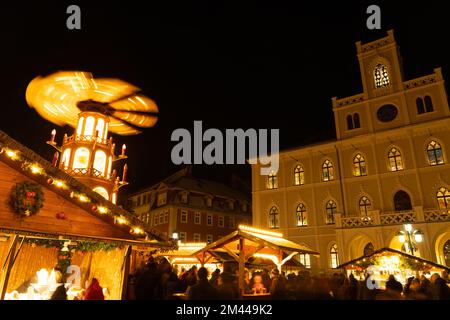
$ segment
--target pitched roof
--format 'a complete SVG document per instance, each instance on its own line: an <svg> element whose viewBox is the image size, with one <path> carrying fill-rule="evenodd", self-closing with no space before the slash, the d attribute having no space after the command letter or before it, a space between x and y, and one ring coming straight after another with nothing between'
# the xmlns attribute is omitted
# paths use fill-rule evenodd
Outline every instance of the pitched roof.
<svg viewBox="0 0 450 320"><path fill-rule="evenodd" d="M386 252L388 252L402 256L408 259L416 261L416 260L420 263L427 264L440 269L443 269L449 272L450 268L422 258L412 255L408 254L404 252L393 249L388 247L384 247L373 252L372 254L363 256L360 257L339 265L338 268L343 268L360 263L366 259L369 259L373 257L381 255Z"/></svg>
<svg viewBox="0 0 450 320"><path fill-rule="evenodd" d="M56 192L70 201L86 210L88 212L106 221L112 225L117 227L114 223L114 217L123 217L134 227L139 227L144 230L148 237L160 241L167 241L165 236L161 233L153 229L146 227L132 214L121 207L114 204L111 201L107 200L87 186L58 168L53 166L46 160L30 149L29 149L0 130L0 146L2 153L5 149L9 149L19 153L17 161L24 163L35 163L42 167L44 176L63 181L70 190L84 195L90 199L92 204L106 208L110 214L108 217L93 212L84 205L73 198L69 197L66 190L55 188L54 192ZM36 181L36 176L25 170L21 173ZM5 157L5 162L8 160ZM164 245L171 245L167 243Z"/></svg>

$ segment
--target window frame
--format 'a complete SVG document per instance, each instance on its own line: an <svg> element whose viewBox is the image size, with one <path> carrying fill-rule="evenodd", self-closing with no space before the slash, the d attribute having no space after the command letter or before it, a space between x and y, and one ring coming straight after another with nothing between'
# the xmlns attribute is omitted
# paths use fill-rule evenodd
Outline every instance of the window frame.
<svg viewBox="0 0 450 320"><path fill-rule="evenodd" d="M307 209L304 203L300 203L297 205L296 212L296 226L299 227L304 227L308 226L307 211Z"/></svg>
<svg viewBox="0 0 450 320"><path fill-rule="evenodd" d="M427 145L426 149L426 153L429 166L434 166L446 164L445 163L442 145L437 141L435 140L431 140ZM441 162L438 161L438 156L437 151L440 150L440 158ZM433 164L432 162L433 160L429 158L433 155L435 163ZM434 144L431 149L429 145L433 144L434 142Z"/></svg>
<svg viewBox="0 0 450 320"><path fill-rule="evenodd" d="M336 269L339 265L339 254L338 247L336 243L332 244L329 251L330 259L330 265L332 269Z"/></svg>
<svg viewBox="0 0 450 320"><path fill-rule="evenodd" d="M181 210L180 215L180 223L188 223L188 211L186 210ZM185 219L182 218L185 217Z"/></svg>
<svg viewBox="0 0 450 320"><path fill-rule="evenodd" d="M337 212L337 205L336 201L332 200L328 200L325 207L326 209L326 219L325 221L327 225L331 225L335 224L335 216L334 216ZM331 220L330 218L331 216Z"/></svg>
<svg viewBox="0 0 450 320"><path fill-rule="evenodd" d="M356 177L367 176L367 166L365 158L360 152L353 157L353 176ZM359 174L356 173L358 172Z"/></svg>
<svg viewBox="0 0 450 320"><path fill-rule="evenodd" d="M333 181L335 177L334 176L334 164L330 159L326 159L322 164L322 181L325 182Z"/></svg>
<svg viewBox="0 0 450 320"><path fill-rule="evenodd" d="M269 229L279 229L280 227L279 215L279 211L277 207L276 206L272 206L269 210Z"/></svg>
<svg viewBox="0 0 450 320"><path fill-rule="evenodd" d="M396 147L391 147L388 152L388 163L389 171L393 172L402 171L405 169L404 163L401 151ZM392 165L392 161L394 161L395 165L395 171ZM396 153L392 152L395 150Z"/></svg>
<svg viewBox="0 0 450 320"><path fill-rule="evenodd" d="M294 186L300 186L305 184L305 171L303 165L299 164L297 164L294 169Z"/></svg>

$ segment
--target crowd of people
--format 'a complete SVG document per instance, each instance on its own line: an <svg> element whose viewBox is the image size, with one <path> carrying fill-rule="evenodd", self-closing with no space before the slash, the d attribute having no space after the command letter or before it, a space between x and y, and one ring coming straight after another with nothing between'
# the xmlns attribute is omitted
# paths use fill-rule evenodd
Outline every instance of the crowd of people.
<svg viewBox="0 0 450 320"><path fill-rule="evenodd" d="M244 293L251 294L270 293L271 299L301 300L305 299L324 300L336 299L341 300L424 300L428 299L443 300L450 299L449 279L447 275L441 276L434 273L429 279L424 276L408 278L406 285L402 285L392 274L382 290L374 284L370 284L370 280L367 275L365 280L358 281L351 273L349 277L341 273L336 273L331 276L324 275L314 276L307 271L301 271L286 275L275 268L270 271L266 269L250 273L246 268L244 275ZM231 300L239 298L239 288L237 271L233 272L230 268L225 268L222 272L218 269L210 274L205 267L198 268L194 266L187 270L183 269L179 270L177 266L173 266L164 258L158 260L152 259L134 275L134 298L140 300L168 300L177 298L176 293L184 293L188 300Z"/></svg>

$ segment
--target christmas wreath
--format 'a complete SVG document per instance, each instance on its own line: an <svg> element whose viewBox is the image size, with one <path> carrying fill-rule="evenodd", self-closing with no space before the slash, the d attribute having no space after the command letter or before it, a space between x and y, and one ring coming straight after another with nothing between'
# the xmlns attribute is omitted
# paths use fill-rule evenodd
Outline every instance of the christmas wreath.
<svg viewBox="0 0 450 320"><path fill-rule="evenodd" d="M14 212L22 216L28 216L36 214L43 206L44 198L42 188L39 184L32 182L28 181L24 181L15 185L11 193L10 200L10 204Z"/></svg>

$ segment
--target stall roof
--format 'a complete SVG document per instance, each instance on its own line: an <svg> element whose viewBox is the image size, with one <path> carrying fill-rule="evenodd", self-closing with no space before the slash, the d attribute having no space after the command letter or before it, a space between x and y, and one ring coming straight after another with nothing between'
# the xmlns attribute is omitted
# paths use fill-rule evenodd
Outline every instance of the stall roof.
<svg viewBox="0 0 450 320"><path fill-rule="evenodd" d="M376 256L378 256L388 252L398 255L402 256L410 260L419 261L417 262L422 263L430 265L436 268L444 269L445 270L449 272L450 272L450 268L422 258L402 252L391 248L385 247L380 249L373 252L372 254L363 256L360 257L339 265L338 268L345 268L359 263L364 262L364 260L370 259Z"/></svg>
<svg viewBox="0 0 450 320"><path fill-rule="evenodd" d="M269 248L291 252L304 253L315 255L319 255L319 253L307 247L283 238L282 235L278 235L274 232L269 232L249 227L240 226L237 230L213 243L206 246L202 249L194 253L197 254L208 251L214 251L227 244L237 241L241 238L246 239L259 244L262 244Z"/></svg>

